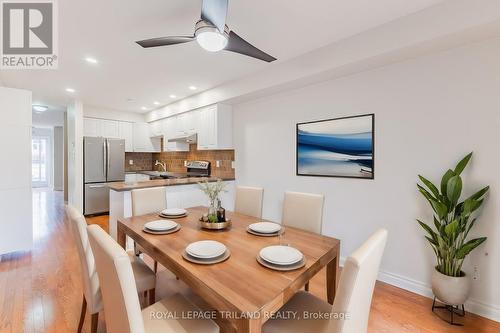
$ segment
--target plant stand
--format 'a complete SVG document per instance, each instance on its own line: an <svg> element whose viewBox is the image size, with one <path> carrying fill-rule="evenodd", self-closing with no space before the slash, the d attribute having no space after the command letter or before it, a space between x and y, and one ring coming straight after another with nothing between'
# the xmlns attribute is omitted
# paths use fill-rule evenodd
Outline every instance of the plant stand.
<svg viewBox="0 0 500 333"><path fill-rule="evenodd" d="M465 315L465 311L464 304L461 305L461 311L460 309L460 305L454 306L445 304L443 305L436 305L436 297L434 296L432 307L432 312L434 312L434 309L443 309L447 310L450 314L450 321L448 321L438 316L439 317L450 324L456 326L463 326L463 324L458 323L454 322L454 315L458 315L460 317L464 317Z"/></svg>

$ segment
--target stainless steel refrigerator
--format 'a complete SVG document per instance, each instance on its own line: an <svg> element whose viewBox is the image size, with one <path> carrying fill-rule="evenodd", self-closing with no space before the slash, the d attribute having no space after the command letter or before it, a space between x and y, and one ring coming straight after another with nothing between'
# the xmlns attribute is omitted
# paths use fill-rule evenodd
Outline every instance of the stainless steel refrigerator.
<svg viewBox="0 0 500 333"><path fill-rule="evenodd" d="M106 184L113 182L125 181L124 161L125 163L125 140L121 139L109 139L101 137L84 137L84 214L87 215L109 212L109 189Z"/></svg>

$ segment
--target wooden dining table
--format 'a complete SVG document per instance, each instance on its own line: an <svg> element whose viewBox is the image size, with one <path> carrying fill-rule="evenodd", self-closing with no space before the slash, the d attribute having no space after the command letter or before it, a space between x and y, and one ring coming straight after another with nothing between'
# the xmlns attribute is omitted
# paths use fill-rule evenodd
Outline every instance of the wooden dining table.
<svg viewBox="0 0 500 333"><path fill-rule="evenodd" d="M150 234L143 231L144 223L159 219L158 214L152 214L118 219L117 240L121 246L126 247L126 235L142 247L143 251L169 270L184 282L197 294L216 310L221 317L231 322L238 332L261 332L263 324L275 313L318 272L326 266L327 281L326 285L328 302L333 304L339 276L340 241L333 238L286 226L282 238L289 245L301 251L305 258L305 266L296 270L284 272L274 270L264 267L257 262L257 257L261 249L267 246L280 244L279 237L262 237L247 233L247 226L252 223L265 220L228 211L226 216L231 219L232 227L226 230L216 231L201 229L198 220L207 211L207 207L194 207L188 209L187 217L175 219L181 226L180 230L174 233L163 235ZM211 265L204 265L192 263L184 259L182 255L188 244L201 240L214 240L223 243L230 251L231 255L226 261Z"/></svg>

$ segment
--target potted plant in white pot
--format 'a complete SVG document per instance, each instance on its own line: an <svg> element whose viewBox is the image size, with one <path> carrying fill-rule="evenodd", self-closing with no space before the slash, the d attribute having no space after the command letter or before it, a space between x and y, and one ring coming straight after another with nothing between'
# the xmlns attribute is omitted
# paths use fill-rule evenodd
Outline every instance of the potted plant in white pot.
<svg viewBox="0 0 500 333"><path fill-rule="evenodd" d="M460 176L472 157L471 152L457 164L454 170L448 169L442 178L439 188L422 176L418 175L423 185L417 185L419 191L426 198L433 210L434 214L433 223L427 224L417 219L420 226L428 233L425 237L430 244L437 258L437 264L432 276L432 290L437 299L452 307L464 304L470 294L471 279L461 270L465 257L474 249L485 241L487 237L481 237L467 240L470 231L476 222L475 212L480 208L483 203L484 197L490 188L487 186L460 202L463 184Z"/></svg>

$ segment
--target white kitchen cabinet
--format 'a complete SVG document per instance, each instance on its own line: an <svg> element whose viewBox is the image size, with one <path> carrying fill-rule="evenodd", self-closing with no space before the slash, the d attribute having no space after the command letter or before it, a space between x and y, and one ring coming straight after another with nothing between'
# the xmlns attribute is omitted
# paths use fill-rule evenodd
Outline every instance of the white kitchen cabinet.
<svg viewBox="0 0 500 333"><path fill-rule="evenodd" d="M177 129L179 129L178 120L179 122L178 116L174 116L162 120L162 129L164 140L163 146L165 151L171 152L176 151L189 151L189 146L187 143L177 142L170 142L167 140L184 135Z"/></svg>
<svg viewBox="0 0 500 333"><path fill-rule="evenodd" d="M162 121L160 120L158 121L157 121L150 123L150 136L153 137L159 137L163 136L163 130Z"/></svg>
<svg viewBox="0 0 500 333"><path fill-rule="evenodd" d="M232 111L230 106L220 104L216 104L199 110L199 115L198 138L197 145L199 150L231 149L232 149Z"/></svg>
<svg viewBox="0 0 500 333"><path fill-rule="evenodd" d="M100 120L101 126L100 124L101 130L101 135L98 135L107 138L120 138L120 123L119 121L109 120Z"/></svg>
<svg viewBox="0 0 500 333"><path fill-rule="evenodd" d="M119 125L119 138L124 139L125 141L125 152L133 152L134 150L133 137L133 123L127 122L120 122Z"/></svg>
<svg viewBox="0 0 500 333"><path fill-rule="evenodd" d="M101 133L101 121L100 119L88 118L84 118L84 123L83 130L84 136L93 137L97 137L102 136Z"/></svg>
<svg viewBox="0 0 500 333"><path fill-rule="evenodd" d="M150 125L147 123L133 123L133 138L134 152L160 152L161 148L161 142L160 138L152 138L150 135Z"/></svg>

